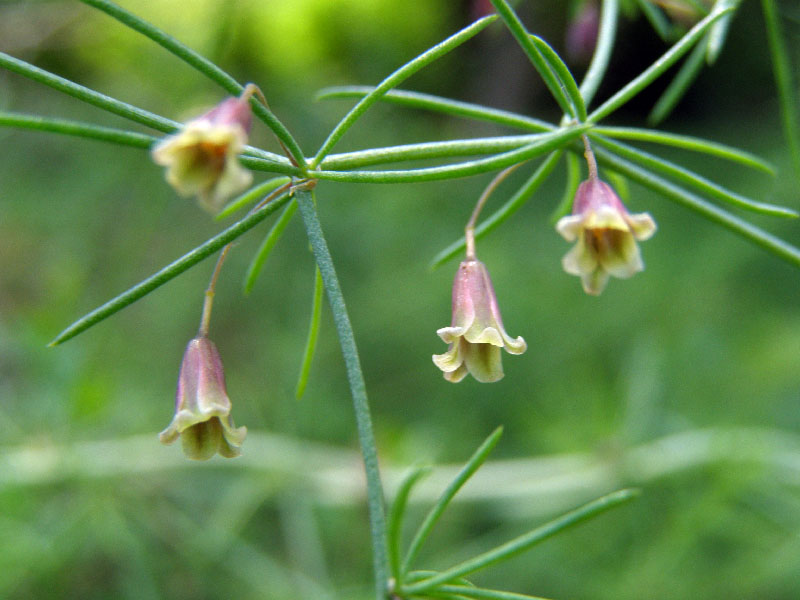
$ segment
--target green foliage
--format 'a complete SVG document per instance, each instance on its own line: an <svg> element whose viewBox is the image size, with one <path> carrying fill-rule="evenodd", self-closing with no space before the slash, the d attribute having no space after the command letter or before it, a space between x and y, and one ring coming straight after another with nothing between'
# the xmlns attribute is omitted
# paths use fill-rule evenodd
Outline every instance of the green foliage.
<svg viewBox="0 0 800 600"><path fill-rule="evenodd" d="M538 597L495 589L522 578L510 559L548 539L553 546L541 561L532 560L542 589L569 596L570 577L553 575L569 558L580 562L587 543L607 546L600 563L625 553L629 543L644 545L635 526L625 525L633 510L609 524L592 523L585 539L569 529L639 495L630 489L610 490L629 485L663 486L656 493L667 497L672 490L660 480L678 475L687 490L699 485L686 472L697 464L717 475L729 461L781 466L780 456L795 457L797 440L788 435L735 430L733 435L716 435L715 430L675 434L676 408L660 406L658 384L645 392L636 391L659 377L660 362L684 358L690 365L693 347L675 353L679 358L667 358L669 338L682 323L658 331L637 324L652 321L676 284L693 292L689 283L700 281L708 296L700 304L740 321L726 293L739 290L726 279L751 260L737 245L698 242L677 227L669 249L655 250L652 267L675 268L676 278L590 309L560 293L558 302L543 298L540 285L523 283L519 271L533 279L545 277L549 265L526 254L552 254L551 243L529 240L529 232L518 229L523 207L544 217L553 207L540 208L529 199L556 196L551 178L565 158L566 188L554 216L567 214L581 176L579 136L595 148L598 162L618 179L639 185L634 196L646 198L646 189L693 211L796 266L800 266L800 249L721 206L723 203L760 217L797 217L797 210L763 201L763 191L750 182L703 174L707 156L774 176L777 168L754 154L695 136L600 123L648 88L684 56L689 57L653 111L661 119L675 107L704 62L718 59L739 3L719 2L649 67L591 111L594 97L609 72L620 9L618 0L603 1L596 52L580 85L555 48L530 31L506 0L492 0L502 21L542 79L563 114L560 124L511 111L395 88L419 71L440 68L434 64L498 20L484 16L399 67L377 85L329 88L319 98L354 98L357 102L326 135L314 157L305 156L296 137L266 103L251 97L252 110L276 138L283 154L248 145L239 160L249 169L279 175L254 185L223 209L220 219L249 206L251 212L219 233L205 233L206 223L194 226L208 239L201 244L189 237L157 243L139 239L145 220L128 223L133 231L130 248L182 253L182 256L65 328L51 346L70 340L175 279L175 286L196 284L190 269L283 209L246 267L245 294L253 291L269 255L271 263L289 262L282 281L272 273L263 287L270 290L270 309L250 313L227 323L231 333L222 334L244 356L251 345L268 345L273 353L264 363L280 382L270 390L295 386L296 397L308 396L289 410L276 398L268 409L253 402L250 413L289 411L297 439L253 433L245 457L234 465L187 472L185 465L154 451L149 442L122 439L13 448L1 455L0 506L7 505L12 515L0 521L14 553L0 554L0 595L42 597L42 582L58 576L83 597L93 597L91 576L70 566L96 564L91 554L99 549L109 564L98 564L98 573L121 573L117 593L131 597L164 597L163 582L169 579L170 597L340 597L332 588L348 587L341 597L361 597L367 572L354 566L368 562L356 536L367 533L330 507L309 507L310 498L358 506L362 490L351 488L353 456L340 448L352 438L339 398L346 392L326 338L318 338L324 319L322 302L324 289L338 337L353 404L358 442L365 475L374 598L489 598L507 600ZM451 208L432 192L416 205L410 194L395 213L390 201L345 216L347 207L333 183L419 183L445 181L438 189L459 196L457 190L468 189L458 179L519 165L523 177L510 177L501 189L507 200L475 229L476 239L500 239L497 228L506 222L505 240L517 240L499 253L494 253L501 281L516 281L519 304L534 297L543 317L529 316L531 327L538 324L535 361L540 360L556 368L553 374L545 366L509 374L507 382L498 385L502 406L477 403L487 397L462 386L457 393L418 382L419 365L396 357L420 356L416 328L434 328L427 312L407 305L424 294L419 271L406 263L424 264L423 252L432 252L460 227L453 224ZM74 387L73 407L47 414L48 427L102 417L105 410L114 414L102 435L118 436L131 417L139 420L130 431L149 430L152 390L162 390L164 381L131 381L120 366L132 370L152 362L171 338L137 339L140 316L119 315L129 333L109 344L108 330L82 338L92 357L81 356L81 350L60 349L64 363L44 370L63 373L49 392L32 372L5 387L21 398L18 384L60 400L65 388ZM418 450L433 440L444 444L447 459L471 445L483 417L515 424L535 437L517 432L512 454L573 451L577 439L595 439L612 447L552 459L545 457L518 464L531 467L532 503L549 497L550 506L533 508L503 499L504 485L478 482L482 473L504 472L502 463L486 462L502 431L495 430L464 466L452 473L447 485L426 493L422 476L438 469L415 470L396 487L384 488L386 465L381 469L361 361L367 366L367 378L378 391L371 394L388 440L390 462L405 461L401 445ZM523 132L502 135L450 139L449 134L429 135L429 126L419 126L428 141L385 145L376 127L352 127L387 103ZM178 123L0 52L0 67L160 133L173 133L182 126ZM119 153L151 148L160 139L151 134L71 119L0 112L0 126L96 140L119 146ZM228 93L238 95L245 87L215 63L162 30L109 0L82 0L154 42ZM745 513L753 522L746 524L766 541L778 538L750 513L796 522L796 500L788 491L772 484L760 488L745 475L732 483L719 474L718 494L738 501L740 492L749 508L719 517L720 530ZM767 368L773 377L758 381L786 381L795 371L778 345L763 341L785 335L788 348L800 336L795 317L786 327L770 321L764 313L751 327L766 330L751 338L764 345L732 357L719 379L735 390L742 370ZM656 589L649 580L667 562L667 572L682 572L669 561L683 542L657 530L661 543L646 547L645 559L632 559L637 575L611 564L594 590L598 597L641 597L642 590ZM779 91L784 131L796 162L796 101L787 56L772 2L762 2ZM81 496L74 500L43 495L31 504L45 508L39 520L49 526L68 514L52 541L26 525L31 520L17 490L39 485L57 489L77 482ZM477 497L492 507L482 517L500 525L475 527L475 544L468 535L453 535L442 516L458 519L468 479L477 489ZM69 308L50 313L36 327L50 332L81 297L84 304L91 271L60 279L56 269L36 276L48 288L53 281L73 290L61 300ZM292 284L307 242L294 240L291 217L299 207L315 263L313 288ZM406 246L402 261L366 274L363 285L356 275L369 268L353 257L380 253L393 240ZM42 211L43 219L64 215L66 221L55 221L60 234L75 234L83 218L100 215L103 209L95 202L82 211ZM170 578L171 561L163 564L151 557L167 555L187 565L209 587L201 592ZM311 294L312 311L305 345L294 341L300 329L292 311L299 293ZM404 555L403 531L420 498L431 504ZM594 389L594 408L581 407L579 418L553 418ZM757 263L779 282L766 284L779 300L789 278L770 263ZM529 522L527 510L550 520L520 536L503 529ZM646 2L641 8L666 37L673 34L662 13ZM466 243L462 237L433 257L437 267L461 253ZM700 272L696 255L718 254L723 273ZM667 156L670 148L699 153L690 170ZM463 578L494 565L501 585L488 577L478 585ZM349 130L354 142L367 146L333 155L332 150ZM105 190L122 187L109 166L97 176ZM310 447L301 437L319 435L337 438L335 446ZM662 223L681 223L683 227L695 227L687 216L665 209ZM129 281L128 264L108 258L114 278ZM262 317L274 325L266 335L250 331L239 323L258 322ZM435 571L412 570L418 558L452 565ZM50 196L43 181L25 181L33 198ZM175 287L166 305L182 307L188 288ZM604 368L631 371L624 385L603 375ZM620 140L663 146L664 156L648 153ZM697 353L705 359L718 360L713 341L705 340ZM295 384L281 378L300 357L300 375ZM85 161L68 156L67 165L96 169L94 155ZM359 354L351 314L357 329L364 326L366 351ZM105 396L124 398L124 406L113 410L97 399ZM271 522L289 523L283 548ZM347 309L342 288L364 292ZM106 296L123 286L120 280L87 296ZM679 396L693 399L718 397L714 389ZM169 318L153 313L152 320L175 328L175 313ZM331 583L338 562L347 566L346 576ZM89 195L93 183L76 179L76 188ZM42 564L40 556L53 545L57 556ZM759 580L743 584L742 589L765 589ZM703 591L702 574L686 584ZM288 323L263 313L286 311ZM370 186L346 186L348 197ZM751 450L766 446L775 451L767 457ZM794 391L776 392L774 398L793 398ZM687 510L695 504L693 494L680 505ZM587 572L599 572L605 565L584 565ZM317 368L312 370L312 358L321 345ZM342 253L335 269L331 249ZM724 550L729 540L709 540ZM288 553L297 564L274 558ZM319 183L320 205L311 194ZM620 336L611 332L611 323L619 323ZM449 538L458 540L446 557ZM28 581L24 575L35 566L36 574ZM300 124L295 132L312 137ZM383 505L393 497L388 517ZM637 519L658 528L650 517ZM781 571L775 586L788 580ZM70 512L71 503L88 508ZM366 168L399 163L397 168ZM19 156L7 157L12 169ZM646 340L651 335L660 339L655 345ZM684 372L681 362L670 373ZM425 161L425 166L409 166L413 161ZM758 572L768 572L768 565L760 564ZM111 477L110 485L94 483ZM339 474L331 490L331 474ZM26 334L14 331L12 341Z"/></svg>

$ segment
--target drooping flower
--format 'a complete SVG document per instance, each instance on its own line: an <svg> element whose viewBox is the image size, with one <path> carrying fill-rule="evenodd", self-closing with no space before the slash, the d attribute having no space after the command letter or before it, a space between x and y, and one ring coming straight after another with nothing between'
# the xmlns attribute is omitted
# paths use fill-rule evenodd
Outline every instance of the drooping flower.
<svg viewBox="0 0 800 600"><path fill-rule="evenodd" d="M504 376L501 358L501 348L512 354L522 354L528 346L522 337L512 338L505 332L495 294L489 274L484 264L475 258L468 258L460 264L453 286L452 301L452 325L436 331L442 340L450 345L448 351L443 354L433 356L433 361L444 373L445 379L455 383L460 381L469 373L479 382L492 382L500 380Z"/></svg>
<svg viewBox="0 0 800 600"><path fill-rule="evenodd" d="M176 396L175 414L171 423L158 437L163 444L171 444L180 436L184 453L189 459L206 460L218 452L221 456L230 458L238 456L247 431L245 427L235 428L230 415L231 403L227 394L223 369L217 348L210 339L201 335L191 340L186 348L181 366Z"/></svg>
<svg viewBox="0 0 800 600"><path fill-rule="evenodd" d="M610 276L628 278L644 268L637 242L648 239L656 232L656 224L648 213L630 214L610 186L595 177L591 177L579 186L574 199L572 214L561 218L556 225L557 231L569 242L577 241L576 245L563 257L562 264L565 271L570 274L580 276L585 293L597 295L602 292Z"/></svg>
<svg viewBox="0 0 800 600"><path fill-rule="evenodd" d="M240 165L238 158L247 142L252 118L248 94L238 98L228 98L203 115L186 123L178 132L163 139L152 149L152 158L157 164L167 167L166 178L170 185L183 196L197 196L201 206L208 211L214 213L218 212L225 200L246 188L252 182L252 174Z"/></svg>

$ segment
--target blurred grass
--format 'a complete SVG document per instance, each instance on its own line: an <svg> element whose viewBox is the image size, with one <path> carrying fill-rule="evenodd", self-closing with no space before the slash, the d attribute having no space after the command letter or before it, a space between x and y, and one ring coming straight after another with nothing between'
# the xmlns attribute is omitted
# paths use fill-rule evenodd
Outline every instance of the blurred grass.
<svg viewBox="0 0 800 600"><path fill-rule="evenodd" d="M741 438L741 451L754 460L718 460L685 466L646 481L641 499L475 578L487 585L558 598L794 598L800 596L800 498L795 465L767 459L791 454L800 426L798 273L790 267L660 198L632 186L630 209L651 211L661 231L641 246L648 270L628 281L613 280L600 298L585 297L577 279L561 272L560 258L568 249L546 220L560 196L564 175L560 170L519 215L478 246L492 274L509 334L525 336L530 348L522 357L505 356L506 379L494 385L446 383L429 358L445 348L434 331L448 322L453 264L428 273L429 258L459 235L487 178L406 186L318 185L320 210L359 342L383 462L396 468L420 461L463 461L492 428L503 423L506 434L491 459L544 459L573 454L614 468L565 496L548 495L575 474L565 462L563 480L515 469L447 513L420 557L424 567L445 567L572 506L601 487L627 484L637 478L622 467L635 446L698 428L747 428L791 434L770 446L758 437ZM314 267L299 221L291 224L249 298L241 297L241 279L267 225L245 236L231 254L220 281L211 333L225 362L236 422L254 431L241 466L183 462L178 447L160 447L155 435L171 418L175 379L184 345L194 333L212 263L202 264L122 313L55 350L44 347L66 324L167 263L220 229L190 202L175 197L145 153L88 142L0 129L0 449L1 479L28 464L3 462L24 452L68 451L78 443L107 440L84 465L111 463L111 475L88 478L67 469L63 476L23 484L12 479L0 485L0 598L361 598L370 594L368 533L363 503L332 504L333 490L351 490L358 471L354 426L341 357L328 310L305 399L292 396L304 344ZM140 0L124 4L264 89L273 107L311 154L348 105L310 101L314 87L344 83L371 83L464 22L455 2L349 1L333 11L330 3L195 2L182 14ZM175 60L115 24L71 2L0 5L2 50L176 119L219 100L218 91ZM669 122L668 128L743 146L788 169L757 14L747 4L733 25L730 45ZM496 71L517 59L496 30L409 83L419 89L470 100L497 84ZM379 106L343 139L342 149L482 133L470 124ZM9 74L0 74L0 105L13 109L119 125L119 121ZM770 178L670 150L664 154L757 199L800 205L790 177ZM304 451L312 443L349 464L324 487L314 487L302 473L323 470L323 458ZM546 115L553 109L512 85L502 105ZM171 467L142 473L112 470L119 459ZM497 491L540 482L539 493L500 501ZM800 242L795 223L758 221L794 243ZM264 447L258 432L290 437L296 444ZM639 125L647 108L634 104L620 119ZM622 80L638 57L616 55ZM664 461L694 446L663 449ZM125 444L150 435L152 447ZM312 32L314 43L299 45L294 40ZM255 142L273 144L258 127ZM428 505L412 505L412 521Z"/></svg>

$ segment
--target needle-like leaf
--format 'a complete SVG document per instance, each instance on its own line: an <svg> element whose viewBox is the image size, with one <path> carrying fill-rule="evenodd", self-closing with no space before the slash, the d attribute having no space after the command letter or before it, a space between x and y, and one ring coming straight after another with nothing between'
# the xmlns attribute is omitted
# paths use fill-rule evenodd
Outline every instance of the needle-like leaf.
<svg viewBox="0 0 800 600"><path fill-rule="evenodd" d="M478 20L410 61L392 73L377 86L364 96L345 116L336 126L329 135L309 165L312 169L317 167L330 152L334 146L344 134L366 110L388 91L399 85L410 76L470 39L476 35L495 20L496 16L489 16Z"/></svg>
<svg viewBox="0 0 800 600"><path fill-rule="evenodd" d="M444 491L436 503L427 514L414 536L399 571L401 576L409 571L422 546L427 539L435 525L453 498L461 488L480 467L494 448L502 435L503 427L497 427L486 439L470 458L462 469Z"/></svg>
<svg viewBox="0 0 800 600"><path fill-rule="evenodd" d="M767 215L788 218L797 218L799 213L789 208L756 201L729 190L691 171L664 159L621 143L612 141L599 135L590 136L594 142L611 150L617 155L632 161L655 173L660 173L691 187L711 197L750 211Z"/></svg>
<svg viewBox="0 0 800 600"><path fill-rule="evenodd" d="M623 139L655 143L703 153L735 162L739 164L760 170L771 175L776 175L776 168L770 163L751 153L729 146L695 137L647 129L624 127L596 127L591 131L598 134L617 139Z"/></svg>
<svg viewBox="0 0 800 600"><path fill-rule="evenodd" d="M722 10L715 10L699 22L665 53L643 72L591 113L587 118L590 122L598 122L612 113L648 86L659 77L693 46L716 21L732 11L732 7Z"/></svg>
<svg viewBox="0 0 800 600"><path fill-rule="evenodd" d="M239 221L130 289L107 302L78 320L62 331L49 345L54 346L62 343L72 338L133 303L192 267L261 222L286 202L287 198L285 195L274 200L262 208Z"/></svg>
<svg viewBox="0 0 800 600"><path fill-rule="evenodd" d="M470 176L501 169L552 151L563 146L589 129L587 125L564 127L547 136L543 136L539 141L526 145L520 148L487 158L438 167L403 170L369 171L311 171L308 175L314 178L337 181L382 183L417 182L457 178Z"/></svg>
<svg viewBox="0 0 800 600"><path fill-rule="evenodd" d="M295 396L298 400L302 399L308 382L319 335L321 321L323 293L324 288L319 268L315 268L315 283L312 302L312 310L309 322L309 329L297 384L295 390Z"/></svg>
<svg viewBox="0 0 800 600"><path fill-rule="evenodd" d="M454 579L482 569L512 557L557 534L566 529L631 500L640 493L635 489L624 489L609 494L586 504L576 509L508 542L422 581L402 587L399 594L403 597L424 594L444 583L449 583Z"/></svg>
<svg viewBox="0 0 800 600"><path fill-rule="evenodd" d="M245 87L215 64L158 28L109 0L81 0L82 2L103 12L130 28L144 35L215 82L232 95L240 95ZM289 151L297 164L303 165L305 161L301 150L291 134L267 106L254 97L250 101L254 114L268 126Z"/></svg>
<svg viewBox="0 0 800 600"><path fill-rule="evenodd" d="M413 91L395 89L381 96L380 101L423 110L427 110L464 118L480 120L518 129L536 132L543 132L553 129L554 125L538 119L503 110L486 107L476 104ZM370 86L341 86L322 89L317 95L317 99L362 98L376 89Z"/></svg>

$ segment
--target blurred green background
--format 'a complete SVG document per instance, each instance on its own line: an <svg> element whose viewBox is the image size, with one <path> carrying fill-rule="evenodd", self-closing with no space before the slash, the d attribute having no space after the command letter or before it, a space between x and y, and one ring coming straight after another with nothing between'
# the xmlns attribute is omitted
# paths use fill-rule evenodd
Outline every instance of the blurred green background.
<svg viewBox="0 0 800 600"><path fill-rule="evenodd" d="M584 296L578 280L563 273L559 261L568 248L548 220L564 189L563 166L516 217L479 244L479 254L492 272L508 332L530 344L525 356L505 356L506 378L498 384L446 383L429 358L446 348L434 331L448 324L453 263L430 272L431 256L458 236L489 176L406 186L319 183L319 207L359 343L389 496L407 466L460 463L499 424L505 435L489 462L446 515L420 557L419 568L444 568L604 493L630 484L644 489L641 498L473 578L486 586L563 599L720 598L800 598L800 284L797 270L672 203L631 185L629 208L653 213L661 230L641 247L648 269L629 281L613 280L600 298ZM0 128L0 598L342 598L371 598L371 563L361 467L344 368L328 307L307 393L299 402L293 393L306 336L314 272L301 222L292 222L249 298L240 293L244 272L269 224L241 237L222 272L211 332L224 360L236 423L251 430L241 459L191 463L155 437L172 418L174 388L183 348L195 331L212 262L206 262L60 348L45 347L64 326L189 250L222 228L188 200L177 198L145 151ZM351 102L314 100L314 91L328 85L375 84L393 69L470 21L476 3L447 0L202 0L162 2L124 0L128 8L219 63L241 81L255 81L307 153L313 153ZM166 52L107 17L75 2L0 3L0 50L169 118L186 119L221 100L221 90ZM749 196L800 208L784 145L759 3L748 0L733 23L728 45L663 127L743 147L779 164L776 179L684 152L658 152ZM507 33L495 26L406 83L409 88L557 120L556 107ZM430 140L505 133L490 126L378 105L344 137L338 150ZM0 108L132 128L128 123L10 73L0 72ZM600 100L629 80L665 49L642 18L622 21L619 42ZM527 25L563 51L567 4L553 0L520 4ZM410 524L416 524L452 472L443 466L412 497ZM663 83L614 116L615 123L641 126ZM795 66L800 63L797 7L786 1L780 11ZM800 243L796 223L748 216L794 244ZM534 168L524 165L489 203L497 207ZM277 150L265 127L255 125L252 143Z"/></svg>

